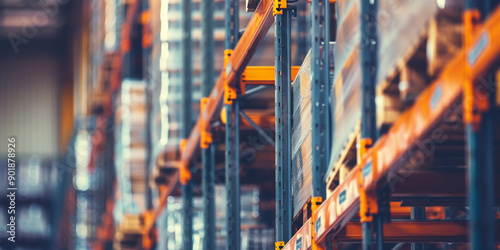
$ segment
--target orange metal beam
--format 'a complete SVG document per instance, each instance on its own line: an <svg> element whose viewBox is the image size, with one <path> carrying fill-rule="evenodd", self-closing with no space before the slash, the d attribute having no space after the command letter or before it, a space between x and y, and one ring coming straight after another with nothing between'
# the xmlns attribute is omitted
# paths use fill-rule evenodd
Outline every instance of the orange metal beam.
<svg viewBox="0 0 500 250"><path fill-rule="evenodd" d="M383 234L384 242L396 242L466 242L468 235L468 228L467 221L397 221L384 224ZM362 238L362 227L360 222L350 222L336 235L335 240L341 242L361 242ZM497 228L499 228L499 224L497 220Z"/></svg>
<svg viewBox="0 0 500 250"><path fill-rule="evenodd" d="M229 61L226 74L229 85L236 87L237 82L234 80L243 73L247 65L275 20L272 15L273 0L262 0L256 9L246 29L235 48Z"/></svg>
<svg viewBox="0 0 500 250"><path fill-rule="evenodd" d="M241 77L241 83L248 85L275 85L275 70L274 66L247 66ZM301 66L292 66L292 75L291 79L295 79L296 76Z"/></svg>

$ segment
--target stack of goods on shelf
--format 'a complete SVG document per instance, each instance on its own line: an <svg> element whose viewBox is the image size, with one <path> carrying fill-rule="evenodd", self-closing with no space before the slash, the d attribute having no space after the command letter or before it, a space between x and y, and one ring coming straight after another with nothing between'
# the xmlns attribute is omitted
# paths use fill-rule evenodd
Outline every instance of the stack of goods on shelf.
<svg viewBox="0 0 500 250"><path fill-rule="evenodd" d="M260 249L272 249L274 244L274 233L272 229L266 229L266 225L262 223L259 212L260 193L257 186L241 186L241 210L240 214L241 218L241 249L255 249L256 245ZM167 209L160 218L158 222L160 231L159 243L167 249L182 249L182 198L170 196L167 202ZM225 193L226 191L224 186L216 186L215 192L216 204L216 238L217 249L224 249L226 245L225 233L226 221L226 206ZM203 201L201 197L195 197L193 202L194 204L193 227L193 249L203 249Z"/></svg>
<svg viewBox="0 0 500 250"><path fill-rule="evenodd" d="M297 215L304 205L312 195L313 188L312 187L312 117L311 94L312 87L311 82L312 73L311 62L311 52L310 50L303 62L299 71L295 79L292 83L293 109L292 118L293 118L292 135L292 171L291 176L292 182L293 216ZM330 60L332 63L333 57L333 47L334 43L330 43ZM333 64L331 63L330 71L333 72Z"/></svg>
<svg viewBox="0 0 500 250"><path fill-rule="evenodd" d="M128 213L132 214L137 214L146 211L146 198L145 194L146 182L146 140L145 132L146 120L146 87L145 82L126 79L122 84L115 115L115 167L117 175L118 187L117 193L118 200L114 210L122 214ZM121 219L121 216L116 217Z"/></svg>
<svg viewBox="0 0 500 250"><path fill-rule="evenodd" d="M383 134L406 108L410 106L420 93L460 47L461 27L459 15L461 7L457 0L437 1L432 0L414 1L400 1L396 4L390 0L380 0L377 20L377 29L379 37L378 48L378 70L376 78L377 127ZM360 18L360 2L340 0L337 3L337 42L335 50L335 70L332 95L334 137L331 159L327 173L337 173L336 168L340 168L346 162L356 162L356 154L348 154L349 148L348 142L359 136L358 131L361 115L361 82L360 39L361 35ZM349 159L344 159L346 155L354 155Z"/></svg>
<svg viewBox="0 0 500 250"><path fill-rule="evenodd" d="M295 79L292 84L293 106L293 111L292 116L293 120L292 137L292 170L291 177L292 181L293 217L301 210L303 206L312 195L312 146L311 131L312 127L311 96L311 53L309 51Z"/></svg>

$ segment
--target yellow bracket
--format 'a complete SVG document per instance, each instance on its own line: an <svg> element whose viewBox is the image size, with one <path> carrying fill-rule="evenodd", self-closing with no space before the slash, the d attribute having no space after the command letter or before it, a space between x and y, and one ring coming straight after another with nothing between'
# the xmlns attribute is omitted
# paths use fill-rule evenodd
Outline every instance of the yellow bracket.
<svg viewBox="0 0 500 250"><path fill-rule="evenodd" d="M371 138L362 138L364 139L359 139L358 146L357 144L358 150L358 154L357 159L358 157L358 162L361 162L363 157L367 153L368 149L372 146L373 142Z"/></svg>
<svg viewBox="0 0 500 250"><path fill-rule="evenodd" d="M283 9L286 9L287 7L287 0L274 0L273 7L273 16L280 15L284 14L283 13Z"/></svg>
<svg viewBox="0 0 500 250"><path fill-rule="evenodd" d="M192 176L190 171L188 167L186 166L181 166L180 171L180 175L179 179L181 184L184 185L188 184L188 183L191 179Z"/></svg>
<svg viewBox="0 0 500 250"><path fill-rule="evenodd" d="M360 214L361 222L371 222L373 219L373 214L377 214L378 212L378 205L377 198L376 194L366 192L366 191L363 184L363 175L362 171L360 171L356 174L358 174L358 185L360 204L360 211L359 209Z"/></svg>
<svg viewBox="0 0 500 250"><path fill-rule="evenodd" d="M466 64L465 71L465 75L463 83L463 120L465 124L473 124L476 130L481 118L480 111L484 111L489 108L488 101L486 100L481 101L475 95L476 90L474 82L472 78L471 65ZM464 25L463 40L464 46L467 50L472 47L474 42L473 37L479 25L481 16L479 10L468 10L464 12L463 20L464 18Z"/></svg>
<svg viewBox="0 0 500 250"><path fill-rule="evenodd" d="M311 246L311 250L316 250L323 249L318 245L316 244L315 239L316 236L314 235L316 234L315 229L315 223L316 223L314 215L322 203L323 201L322 197L312 197L311 200L311 214L314 214L311 217L310 224L311 222L311 241L312 245Z"/></svg>
<svg viewBox="0 0 500 250"><path fill-rule="evenodd" d="M275 250L279 250L283 248L285 246L285 242L283 241L278 241L280 242L275 242Z"/></svg>
<svg viewBox="0 0 500 250"><path fill-rule="evenodd" d="M143 230L142 237L142 249L151 249L155 240L155 239L151 237L151 232L149 231ZM145 225L146 226L154 224L153 217L153 215L151 211L145 211L147 212L143 213L143 219L144 223L143 224L143 229Z"/></svg>
<svg viewBox="0 0 500 250"><path fill-rule="evenodd" d="M209 98L205 97L202 97L200 101L200 107L201 129L201 133L200 146L202 149L206 149L210 146L209 145L213 143L213 141L210 125L210 120L206 115L206 106L208 102Z"/></svg>
<svg viewBox="0 0 500 250"><path fill-rule="evenodd" d="M180 167L180 183L184 185L186 185L191 179L191 173L188 167L188 166L183 165L181 166ZM184 151L187 144L188 139L182 139L180 142L180 154L182 155Z"/></svg>
<svg viewBox="0 0 500 250"><path fill-rule="evenodd" d="M225 50L224 53L224 100L224 104L232 104L233 100L237 98L237 92L235 87L231 86L227 80L227 76L231 69L230 63L229 61L231 56L233 52L233 50Z"/></svg>

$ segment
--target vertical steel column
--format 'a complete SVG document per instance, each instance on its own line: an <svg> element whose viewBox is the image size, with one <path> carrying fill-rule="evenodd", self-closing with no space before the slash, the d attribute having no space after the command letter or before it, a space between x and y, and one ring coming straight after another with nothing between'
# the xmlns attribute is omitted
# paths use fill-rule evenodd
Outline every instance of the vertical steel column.
<svg viewBox="0 0 500 250"><path fill-rule="evenodd" d="M216 249L215 218L215 149L214 144L210 143L207 148L202 148L202 163L203 167L202 172L202 182L204 210L204 228L203 249ZM203 37L201 43L202 62L201 66L202 92L202 97L208 97L213 87L214 79L214 44L213 25L214 21L213 17L214 7L214 0L201 0L202 23L201 24ZM202 116L205 114L201 113L199 114Z"/></svg>
<svg viewBox="0 0 500 250"><path fill-rule="evenodd" d="M308 45L308 37L310 37L306 34L308 33L307 26L307 18L305 14L306 14L307 6L306 4L299 4L297 7L297 42L298 46L297 47L297 51L296 56L295 65L301 65L306 56L307 55L309 46Z"/></svg>
<svg viewBox="0 0 500 250"><path fill-rule="evenodd" d="M204 200L203 198L204 206L204 228L203 249L216 249L215 218L215 162L215 147L211 143L207 149L202 149L203 166L202 179L203 190Z"/></svg>
<svg viewBox="0 0 500 250"><path fill-rule="evenodd" d="M493 156L494 152L493 141L493 112L490 110L482 114L481 120L478 128L474 128L474 124L467 124L467 133L469 184L470 231L471 249L475 250L484 249L494 249L495 236L494 211L494 169Z"/></svg>
<svg viewBox="0 0 500 250"><path fill-rule="evenodd" d="M291 191L291 123L292 119L291 94L291 47L290 43L291 25L291 10L281 9L282 14L275 14L275 104L276 126L276 209L277 216L276 225L276 242L287 242L292 236L291 226L292 222Z"/></svg>
<svg viewBox="0 0 500 250"><path fill-rule="evenodd" d="M181 46L183 55L181 59L182 61L182 106L186 108L182 113L182 137L188 139L192 125L192 77L191 79L192 71L192 40L191 33L192 23L191 19L192 5L191 0L181 0L182 16L182 31L183 33ZM193 246L193 184L190 179L185 185L182 185L183 215L182 231L183 245L183 250L191 250Z"/></svg>
<svg viewBox="0 0 500 250"><path fill-rule="evenodd" d="M312 144L313 150L312 159L313 169L312 173L313 197L317 197L326 198L326 183L324 179L325 171L328 161L328 130L328 120L329 77L329 0L311 0L311 13L312 55L311 61L312 69L312 91L311 95L312 119Z"/></svg>
<svg viewBox="0 0 500 250"><path fill-rule="evenodd" d="M238 41L239 37L239 2L236 0L225 0L225 33L226 31L225 39L225 49L234 49Z"/></svg>
<svg viewBox="0 0 500 250"><path fill-rule="evenodd" d="M227 202L226 211L226 228L227 232L226 245L226 249L231 250L239 250L241 247L240 236L240 194L239 171L239 107L238 100L233 100L231 104L225 104L226 114L226 145L225 149L226 163L226 198ZM225 41L225 49L234 49L239 39L239 2L236 0L225 0L225 30L226 34ZM230 69L230 64L226 66Z"/></svg>
<svg viewBox="0 0 500 250"><path fill-rule="evenodd" d="M145 133L146 135L146 150L147 154L145 172L145 176L146 204L147 210L152 209L153 205L153 201L151 188L150 183L150 175L152 168L154 165L152 149L151 123L152 119L152 96L150 91L147 91L146 94L147 102L146 125ZM151 69L151 59L152 43L150 47L143 48L143 68L146 73L144 77L148 80L148 85L153 85L153 79ZM150 10L149 4L147 0L141 0L142 13L143 12ZM151 25L149 23L142 25Z"/></svg>
<svg viewBox="0 0 500 250"><path fill-rule="evenodd" d="M486 97L480 93L475 80L471 76L471 64L466 69L464 96L464 119L466 126L467 143L468 153L467 157L468 167L470 222L470 233L471 249L475 250L482 249L493 249L495 240L494 207L494 137L493 122L494 92L488 91ZM486 1L466 0L466 6L464 16L465 27L464 32L465 47L469 48L473 47L472 34L478 23L488 15L489 9L486 8L491 5L491 1ZM494 90L493 81L487 81L487 86L482 86L489 90ZM489 107L485 108L480 108L479 102L488 102L490 105L480 105Z"/></svg>
<svg viewBox="0 0 500 250"><path fill-rule="evenodd" d="M233 104L229 105L226 105L227 114L226 129L226 197L227 201L226 222L227 235L226 242L227 242L226 249L231 250L239 250L241 246L240 241L240 194L239 171L239 104L237 100L233 100Z"/></svg>
<svg viewBox="0 0 500 250"><path fill-rule="evenodd" d="M185 184L181 186L182 198L182 229L183 249L189 250L193 249L193 222L192 218L193 214L193 184L191 180Z"/></svg>
<svg viewBox="0 0 500 250"><path fill-rule="evenodd" d="M377 47L378 47L376 22L377 14L377 0L361 0L361 15L360 19L361 37L360 49L361 57L362 81L362 102L361 125L361 138L363 147L370 146L375 141L377 136L376 123L375 89L376 81L378 55ZM367 220L362 222L363 236L363 250L373 249L373 242L372 221ZM376 221L375 233L380 236L383 235L382 228L383 230L382 221ZM376 220L382 220L381 216L373 216L372 218ZM378 241L375 245L377 249L382 243ZM382 237L376 237L377 241L381 240Z"/></svg>

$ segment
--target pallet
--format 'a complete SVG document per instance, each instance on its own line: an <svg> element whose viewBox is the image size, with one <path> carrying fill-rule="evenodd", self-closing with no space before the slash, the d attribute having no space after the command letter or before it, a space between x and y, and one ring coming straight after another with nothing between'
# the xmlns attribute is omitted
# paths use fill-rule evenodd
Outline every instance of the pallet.
<svg viewBox="0 0 500 250"><path fill-rule="evenodd" d="M354 131L351 134L344 148L341 152L340 156L334 165L333 171L329 175L327 179L327 197L329 197L335 188L343 182L348 175L351 169L357 165L358 159L358 151L357 144L360 138L360 122L355 127Z"/></svg>

